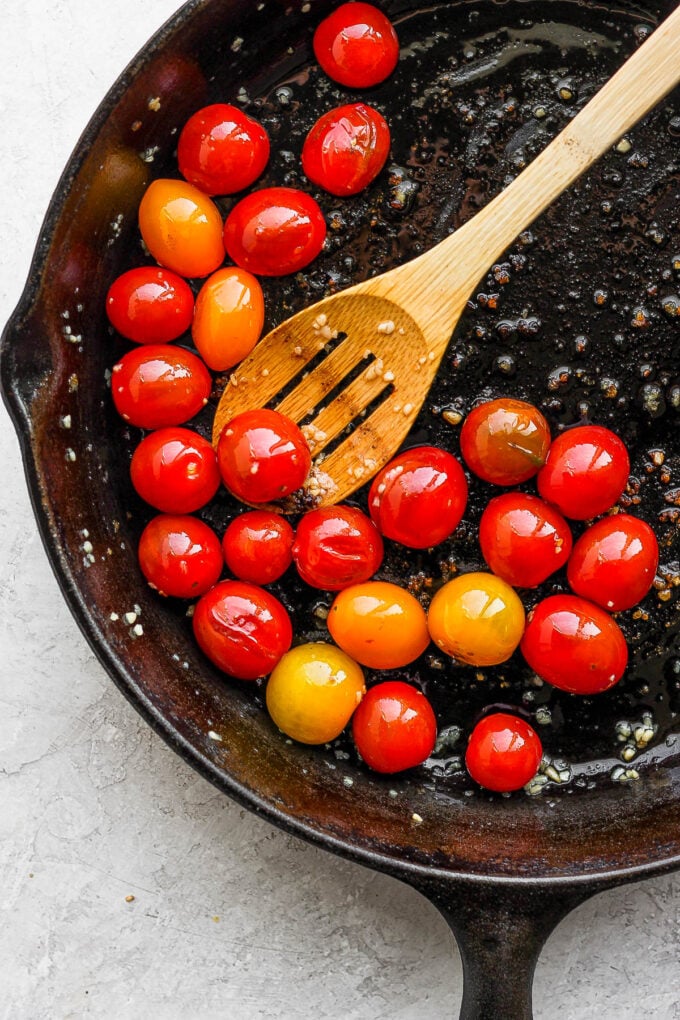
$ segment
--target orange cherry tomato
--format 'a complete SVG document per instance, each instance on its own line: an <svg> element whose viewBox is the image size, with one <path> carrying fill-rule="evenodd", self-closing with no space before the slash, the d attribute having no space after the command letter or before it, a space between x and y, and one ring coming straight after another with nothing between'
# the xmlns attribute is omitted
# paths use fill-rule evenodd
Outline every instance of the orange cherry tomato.
<svg viewBox="0 0 680 1020"><path fill-rule="evenodd" d="M492 574L480 571L460 575L442 586L431 601L428 616L429 631L435 644L448 655L462 662L478 666L497 665L509 659L522 638L525 624L525 612L520 598L506 582Z"/></svg>
<svg viewBox="0 0 680 1020"><path fill-rule="evenodd" d="M201 356L210 369L223 372L235 365L251 352L260 336L264 321L264 302L262 289L257 279L247 271L234 266L218 270L209 277L203 285L196 300L192 332L194 343Z"/></svg>
<svg viewBox="0 0 680 1020"><path fill-rule="evenodd" d="M224 260L224 248L222 238L223 225L219 209L205 194L191 184L176 179L157 179L150 184L141 201L139 209L139 225L143 240L150 253L160 264L184 277L204 277L216 270Z"/></svg>
<svg viewBox="0 0 680 1020"><path fill-rule="evenodd" d="M327 623L332 637L341 648L356 661L371 668L386 669L402 667L416 659L430 643L425 613L418 601L406 590L390 582L370 581L350 586L340 592L331 606Z"/></svg>

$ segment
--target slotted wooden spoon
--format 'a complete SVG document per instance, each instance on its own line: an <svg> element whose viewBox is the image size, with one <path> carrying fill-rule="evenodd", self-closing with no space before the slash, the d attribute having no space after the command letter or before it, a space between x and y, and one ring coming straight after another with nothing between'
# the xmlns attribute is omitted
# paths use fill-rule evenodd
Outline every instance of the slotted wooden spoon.
<svg viewBox="0 0 680 1020"><path fill-rule="evenodd" d="M216 410L213 433L215 444L226 422L241 412L269 404L303 425L315 463L306 487L317 506L340 502L370 478L394 454L406 436L426 396L455 327L477 282L523 229L680 81L680 10L678 6L546 149L498 196L447 239L414 260L318 302L277 326L259 342L253 353L236 368Z"/></svg>

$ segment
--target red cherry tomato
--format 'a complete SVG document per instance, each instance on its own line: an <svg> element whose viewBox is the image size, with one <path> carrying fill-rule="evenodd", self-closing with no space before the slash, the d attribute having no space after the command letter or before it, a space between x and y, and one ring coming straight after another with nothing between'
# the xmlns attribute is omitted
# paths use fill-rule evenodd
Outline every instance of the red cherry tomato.
<svg viewBox="0 0 680 1020"><path fill-rule="evenodd" d="M534 476L545 462L550 442L550 433L548 423L538 409L524 401L504 397L475 406L463 421L460 437L461 452L467 465L478 477L497 485L516 485Z"/></svg>
<svg viewBox="0 0 680 1020"><path fill-rule="evenodd" d="M628 661L628 651L625 637L615 620L598 606L575 595L555 595L542 600L529 615L520 648L528 664L541 678L559 689L576 694L595 694L605 691L617 683L623 675Z"/></svg>
<svg viewBox="0 0 680 1020"><path fill-rule="evenodd" d="M204 107L191 116L180 133L177 154L180 172L189 182L209 195L227 195L240 191L250 186L263 172L269 157L269 140L265 130L261 124L233 105L220 103Z"/></svg>
<svg viewBox="0 0 680 1020"><path fill-rule="evenodd" d="M186 599L201 596L216 583L222 571L223 560L220 542L213 529L194 516L162 514L152 519L143 531L139 541L138 556L142 572L151 586L163 595Z"/></svg>
<svg viewBox="0 0 680 1020"><path fill-rule="evenodd" d="M499 792L507 792L520 789L535 776L542 758L542 744L535 730L521 718L508 713L497 712L481 718L471 733L465 757L466 766L472 778L487 789Z"/></svg>
<svg viewBox="0 0 680 1020"><path fill-rule="evenodd" d="M148 250L159 263L185 277L204 277L216 270L224 260L224 250L222 240L222 219L218 208L202 191L183 181L172 179L156 179L150 184L141 201L139 209L139 225L143 240Z"/></svg>
<svg viewBox="0 0 680 1020"><path fill-rule="evenodd" d="M577 520L585 520L603 513L614 505L624 490L629 477L630 465L627 450L619 437L604 426L586 425L572 428L558 436L551 445L546 461L537 478L538 491L545 500L554 504L567 517Z"/></svg>
<svg viewBox="0 0 680 1020"><path fill-rule="evenodd" d="M479 538L482 554L492 572L514 587L531 588L538 585L567 562L572 548L572 537L569 527L557 510L535 496L513 491L496 497L489 502L482 515L479 528Z"/></svg>
<svg viewBox="0 0 680 1020"><path fill-rule="evenodd" d="M658 544L652 528L642 520L627 514L618 514L606 517L587 528L575 544L567 569L567 578L574 592L612 612L630 608L638 603L647 594L654 580L659 558Z"/></svg>
<svg viewBox="0 0 680 1020"><path fill-rule="evenodd" d="M260 336L264 321L264 299L260 283L251 273L236 267L228 267L217 271L206 280L197 296L192 329L192 336L197 350L210 369L221 372L231 368L251 352Z"/></svg>
<svg viewBox="0 0 680 1020"><path fill-rule="evenodd" d="M140 442L133 454L130 466L132 484L140 497L152 506L166 513L181 514L192 513L205 505L213 498L220 484L220 476L215 452L210 442L192 430L179 427L166 427L150 433Z"/></svg>
<svg viewBox="0 0 680 1020"><path fill-rule="evenodd" d="M381 773L394 773L419 765L431 754L435 744L437 732L436 718L430 702L416 687L402 681L387 681L376 685L368 691L355 711L352 720L352 735L358 751L365 763L374 770Z"/></svg>
<svg viewBox="0 0 680 1020"><path fill-rule="evenodd" d="M245 581L220 581L197 602L193 617L193 630L197 641L204 654L220 669L232 677L243 680L253 680L269 674L292 643L292 626L287 611L279 600L264 589Z"/></svg>
<svg viewBox="0 0 680 1020"><path fill-rule="evenodd" d="M314 53L321 67L327 75L340 84L356 88L370 87L382 81L392 73L398 61L399 45L395 30L388 18L374 6L363 2L343 3L317 26L313 41Z"/></svg>
<svg viewBox="0 0 680 1020"><path fill-rule="evenodd" d="M224 229L224 245L229 256L237 265L257 275L278 276L295 273L310 263L320 253L326 234L326 224L320 208L311 196L294 188L272 187L253 192L237 202L227 217Z"/></svg>
<svg viewBox="0 0 680 1020"><path fill-rule="evenodd" d="M287 520L274 512L254 510L240 514L231 521L223 537L223 552L228 569L239 579L261 585L270 583L278 579L291 565L294 532Z"/></svg>
<svg viewBox="0 0 680 1020"><path fill-rule="evenodd" d="M106 310L110 322L121 335L137 343L167 343L174 340L190 328L193 316L194 298L190 287L181 277L169 270L151 266L144 266L127 271L117 278L109 289L106 301Z"/></svg>
<svg viewBox="0 0 680 1020"><path fill-rule="evenodd" d="M422 446L407 450L395 457L375 477L370 488L368 503L371 517L383 535L411 548L425 548L436 545L448 537L458 525L466 507L468 488L463 470L459 462L448 452L431 446Z"/></svg>
<svg viewBox="0 0 680 1020"><path fill-rule="evenodd" d="M378 111L362 103L343 105L330 111L319 118L307 136L301 154L303 171L310 181L332 194L340 197L356 194L368 186L384 166L390 147L390 132L386 121Z"/></svg>
<svg viewBox="0 0 680 1020"><path fill-rule="evenodd" d="M378 569L383 559L383 544L380 534L371 520L358 509L344 505L313 510L305 514L299 522L293 547L293 557L300 576L310 586L331 591L338 591L352 584L367 581Z"/></svg>
<svg viewBox="0 0 680 1020"><path fill-rule="evenodd" d="M311 465L311 454L301 431L291 419L273 410L258 409L241 413L227 423L220 434L217 447L218 462L224 485L238 498L249 503L263 503L280 499L299 489L304 483Z"/></svg>
<svg viewBox="0 0 680 1020"><path fill-rule="evenodd" d="M130 424L146 429L153 429L181 424L193 417L206 404L212 388L212 380L204 364L197 356L183 348L169 345L145 345L127 352L112 369L111 388L113 401L117 411Z"/></svg>

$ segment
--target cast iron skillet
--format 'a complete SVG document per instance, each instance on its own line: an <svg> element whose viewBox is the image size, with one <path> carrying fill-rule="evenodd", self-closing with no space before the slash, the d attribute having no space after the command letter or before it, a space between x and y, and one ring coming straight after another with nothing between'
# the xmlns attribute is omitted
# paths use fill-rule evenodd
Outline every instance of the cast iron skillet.
<svg viewBox="0 0 680 1020"><path fill-rule="evenodd" d="M349 96L325 81L311 59L311 32L332 4L277 0L190 0L157 34L117 82L91 121L59 183L39 240L27 288L2 340L2 392L18 430L37 521L64 595L88 640L120 689L173 748L223 791L291 833L411 884L441 909L459 942L466 974L462 1017L529 1017L535 959L552 928L570 909L597 891L680 866L680 744L673 733L680 663L673 563L677 556L676 492L662 476L678 468L677 318L673 310L673 230L677 230L677 95L632 137L630 150L614 153L536 226L481 285L458 332L415 439L436 438L442 410L462 414L477 397L510 390L539 401L556 429L590 416L621 430L633 452L633 480L627 499L661 527L663 576L643 616L626 620L633 657L629 677L610 700L561 699L534 688L519 673L481 678L464 670L445 698L432 657L417 664L412 677L429 689L445 722L466 721L486 704L507 702L529 712L546 700L546 746L572 763L564 789L547 775L542 795L503 798L474 791L459 769L455 750L402 777L384 779L361 768L350 748L312 749L287 743L269 722L254 685L226 683L195 648L183 607L156 598L140 579L133 550L146 512L130 490L127 463L137 438L111 412L106 371L123 350L107 329L102 304L110 280L143 257L136 232L136 205L151 174L172 173L176 129L204 101L237 99L265 119L273 140L272 181L298 183L299 140L319 112ZM404 48L397 79L370 94L377 105L399 102L393 125L395 166L355 205L322 198L331 227L329 249L306 276L269 285L270 320L321 293L413 253L469 216L615 67L671 5L636 10L622 2L614 12L594 3L428 4L397 0L384 7L398 21ZM643 711L653 718L657 736L644 751L633 750L637 782L619 759L613 724ZM388 563L424 583L435 562ZM306 609L294 582L282 594L305 627ZM474 566L474 545L462 528L459 565Z"/></svg>

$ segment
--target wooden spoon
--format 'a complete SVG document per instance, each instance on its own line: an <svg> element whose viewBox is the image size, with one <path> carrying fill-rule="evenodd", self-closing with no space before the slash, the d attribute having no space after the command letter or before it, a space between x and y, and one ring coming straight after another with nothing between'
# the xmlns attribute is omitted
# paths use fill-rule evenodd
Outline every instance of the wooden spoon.
<svg viewBox="0 0 680 1020"><path fill-rule="evenodd" d="M213 440L215 444L225 424L240 412L268 404L302 424L315 462L305 487L317 507L341 501L363 484L392 457L406 436L423 403L455 327L476 284L522 230L680 81L680 7L676 9L551 143L502 193L444 241L410 262L333 295L305 309L274 328L233 372L215 414Z"/></svg>

